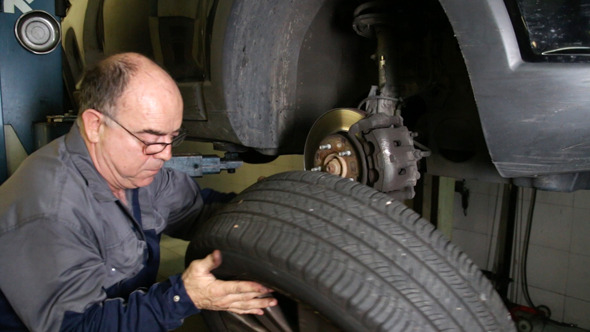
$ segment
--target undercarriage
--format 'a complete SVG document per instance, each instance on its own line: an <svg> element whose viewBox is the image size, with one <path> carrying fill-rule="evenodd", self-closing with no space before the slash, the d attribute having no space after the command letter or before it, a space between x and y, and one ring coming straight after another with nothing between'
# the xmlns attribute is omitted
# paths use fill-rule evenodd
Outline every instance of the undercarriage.
<svg viewBox="0 0 590 332"><path fill-rule="evenodd" d="M418 135L404 126L401 110L404 101L399 91L397 71L402 64L396 63L394 30L398 15L403 12L395 4L381 1L363 3L355 11L353 27L356 32L363 37L377 39L376 53L371 57L375 60L379 79L378 86L373 86L368 97L363 100L357 108L351 109L345 108L335 109L319 118L311 129L306 142L304 157L306 169L313 171L323 171L366 184L401 200L414 198L414 187L420 177L418 166L419 160L430 154L424 146L422 150L415 147L418 143L413 140Z"/></svg>

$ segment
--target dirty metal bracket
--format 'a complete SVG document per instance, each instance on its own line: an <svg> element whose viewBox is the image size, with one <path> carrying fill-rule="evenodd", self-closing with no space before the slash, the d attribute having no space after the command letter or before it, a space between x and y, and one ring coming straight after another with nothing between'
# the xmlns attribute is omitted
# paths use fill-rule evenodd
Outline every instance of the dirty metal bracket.
<svg viewBox="0 0 590 332"><path fill-rule="evenodd" d="M208 174L219 174L222 170L226 170L229 173L234 173L236 169L243 165L243 161L239 160L236 153L226 153L224 157L222 158L216 155L209 155L187 154L173 156L171 159L165 162L164 167L178 170L187 174L192 177L201 177Z"/></svg>

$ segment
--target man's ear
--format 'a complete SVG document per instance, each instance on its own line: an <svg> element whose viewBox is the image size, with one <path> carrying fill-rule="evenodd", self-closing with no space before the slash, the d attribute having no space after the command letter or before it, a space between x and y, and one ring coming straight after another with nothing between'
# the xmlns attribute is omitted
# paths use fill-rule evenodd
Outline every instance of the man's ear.
<svg viewBox="0 0 590 332"><path fill-rule="evenodd" d="M83 130L85 135L90 142L95 143L99 142L101 123L102 125L102 120L103 114L93 109L87 109L81 115L83 123Z"/></svg>

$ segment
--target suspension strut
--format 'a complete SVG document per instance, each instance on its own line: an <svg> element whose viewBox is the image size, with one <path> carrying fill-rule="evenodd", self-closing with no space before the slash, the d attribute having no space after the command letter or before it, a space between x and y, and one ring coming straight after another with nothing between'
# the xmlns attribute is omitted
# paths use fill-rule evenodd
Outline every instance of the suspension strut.
<svg viewBox="0 0 590 332"><path fill-rule="evenodd" d="M403 10L394 6L396 4L389 1L371 1L363 4L356 8L353 27L358 34L364 37L376 39L377 43L375 58L378 69L378 87L373 89L365 101L368 116L351 126L348 135L355 145L360 145L365 153L368 171L367 178L367 184L380 191L388 193L397 199L412 199L415 194L414 187L420 177L418 169L418 161L423 157L427 156L428 152L419 150L414 147L414 138L416 134L411 132L403 123L400 110L402 104L397 79L397 69L395 47L395 29L396 15L403 14Z"/></svg>

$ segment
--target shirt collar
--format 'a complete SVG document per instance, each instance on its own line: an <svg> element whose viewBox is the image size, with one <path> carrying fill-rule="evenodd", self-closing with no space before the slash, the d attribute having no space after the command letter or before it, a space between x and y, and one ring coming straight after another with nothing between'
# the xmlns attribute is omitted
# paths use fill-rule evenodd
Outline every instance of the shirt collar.
<svg viewBox="0 0 590 332"><path fill-rule="evenodd" d="M117 199L110 189L106 181L97 170L91 159L86 145L81 135L79 126L75 122L69 133L66 134L65 141L66 150L70 153L71 159L77 169L85 180L90 190L98 201L115 201Z"/></svg>

